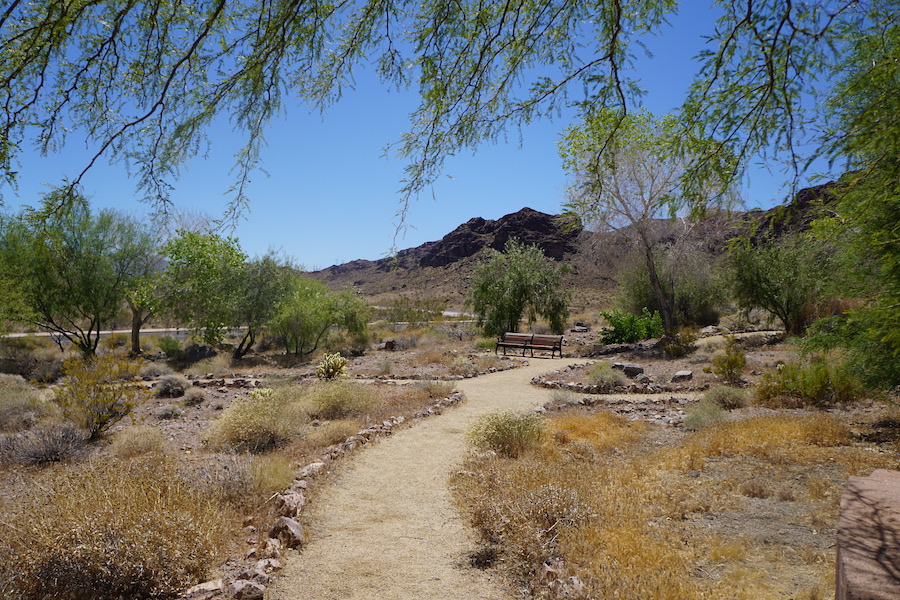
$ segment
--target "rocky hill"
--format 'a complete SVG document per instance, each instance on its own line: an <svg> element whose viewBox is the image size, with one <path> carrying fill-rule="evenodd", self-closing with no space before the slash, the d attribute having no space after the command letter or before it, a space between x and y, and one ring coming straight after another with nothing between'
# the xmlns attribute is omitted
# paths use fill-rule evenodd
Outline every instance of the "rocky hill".
<svg viewBox="0 0 900 600"><path fill-rule="evenodd" d="M310 273L335 289L351 287L375 303L389 302L391 297L405 295L439 299L449 308L460 308L468 290L469 280L475 264L488 249L502 250L507 240L513 237L543 249L546 255L571 266L570 283L575 293L575 304L588 305L604 301L615 290L618 268L631 252L629 237L621 232L590 232L558 215L551 215L527 207L493 221L476 217L459 226L439 240L402 250L393 257L376 260L357 260ZM835 182L799 190L791 203L768 210L716 215L694 226L692 234L704 251L714 255L720 252L731 237L753 230L755 239L767 233L776 236L806 228L816 211L834 200ZM654 234L663 240L675 234L670 221L658 221Z"/></svg>

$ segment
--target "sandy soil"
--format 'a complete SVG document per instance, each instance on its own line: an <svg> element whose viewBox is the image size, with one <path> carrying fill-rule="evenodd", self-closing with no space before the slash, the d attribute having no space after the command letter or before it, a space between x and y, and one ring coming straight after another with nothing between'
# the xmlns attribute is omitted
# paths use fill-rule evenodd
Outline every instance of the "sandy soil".
<svg viewBox="0 0 900 600"><path fill-rule="evenodd" d="M463 457L466 449L464 434L473 417L494 410L527 410L547 402L550 391L530 386L531 377L559 367L560 361L534 358L527 367L457 382L468 400L459 407L402 431L357 455L320 495L311 517L315 525L311 541L301 554L290 558L283 573L267 596L270 600L431 599L500 599L514 596L499 576L470 567L468 555L477 550L476 534L466 526L453 505L446 481Z"/></svg>

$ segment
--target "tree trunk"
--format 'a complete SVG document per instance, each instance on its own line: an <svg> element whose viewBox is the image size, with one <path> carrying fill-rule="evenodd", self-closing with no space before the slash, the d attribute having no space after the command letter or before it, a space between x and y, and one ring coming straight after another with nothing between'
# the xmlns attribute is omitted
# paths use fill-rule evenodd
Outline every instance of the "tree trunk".
<svg viewBox="0 0 900 600"><path fill-rule="evenodd" d="M665 292L659 279L656 267L652 249L645 239L644 241L645 259L651 284L658 303L664 329L667 333L675 329L674 317L672 307L668 297Z"/></svg>
<svg viewBox="0 0 900 600"><path fill-rule="evenodd" d="M255 335L252 328L248 327L248 329L241 341L233 353L233 358L238 360L243 358L253 345L255 342Z"/></svg>

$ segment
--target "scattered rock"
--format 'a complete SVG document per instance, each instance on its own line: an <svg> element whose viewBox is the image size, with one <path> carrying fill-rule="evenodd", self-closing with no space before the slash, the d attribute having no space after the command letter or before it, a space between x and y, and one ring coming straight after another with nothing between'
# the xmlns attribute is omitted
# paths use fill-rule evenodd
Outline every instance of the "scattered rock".
<svg viewBox="0 0 900 600"><path fill-rule="evenodd" d="M229 585L229 596L235 600L261 600L264 596L266 589L264 585L251 581L243 579L237 579Z"/></svg>
<svg viewBox="0 0 900 600"><path fill-rule="evenodd" d="M688 370L682 370L675 373L671 380L672 383L681 383L693 380L693 375L692 371Z"/></svg>
<svg viewBox="0 0 900 600"><path fill-rule="evenodd" d="M308 479L317 476L325 470L326 466L324 462L313 462L302 468L297 474L297 479Z"/></svg>
<svg viewBox="0 0 900 600"><path fill-rule="evenodd" d="M303 542L304 532L303 527L296 521L289 517L281 516L275 523L270 531L269 537L280 540L285 547L292 548L302 546Z"/></svg>
<svg viewBox="0 0 900 600"><path fill-rule="evenodd" d="M306 503L305 496L297 490L276 495L275 500L275 504L278 509L281 516L294 517L298 516L301 512Z"/></svg>
<svg viewBox="0 0 900 600"><path fill-rule="evenodd" d="M639 375L644 373L644 367L640 365L632 363L617 362L613 364L612 368L622 370L626 376L630 378L634 378Z"/></svg>
<svg viewBox="0 0 900 600"><path fill-rule="evenodd" d="M199 584L189 588L181 598L184 600L208 600L220 594L224 588L224 583L222 579L218 579Z"/></svg>

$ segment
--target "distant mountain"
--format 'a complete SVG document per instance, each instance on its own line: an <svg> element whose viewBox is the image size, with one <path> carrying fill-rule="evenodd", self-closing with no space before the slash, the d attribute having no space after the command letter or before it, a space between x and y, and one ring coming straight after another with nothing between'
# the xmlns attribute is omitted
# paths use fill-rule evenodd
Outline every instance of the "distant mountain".
<svg viewBox="0 0 900 600"><path fill-rule="evenodd" d="M395 256L372 261L361 259L309 273L333 288L353 288L377 303L401 294L440 299L449 307L460 307L467 292L473 267L487 249L502 250L507 241L514 237L527 244L536 244L548 256L571 266L569 278L578 299L578 291L584 291L582 304L594 304L590 299L597 296L608 297L617 286L615 279L620 266L631 250L629 237L621 232L590 232L558 215L549 215L527 207L495 220L472 218L437 241L428 242L417 247L399 251ZM766 232L776 236L807 228L815 214L834 200L835 182L799 190L791 203L768 210L715 215L697 225L694 234L706 252L714 255L721 252L728 240L749 231L755 231L753 237L758 238ZM665 240L673 231L670 221L660 220L653 234Z"/></svg>

